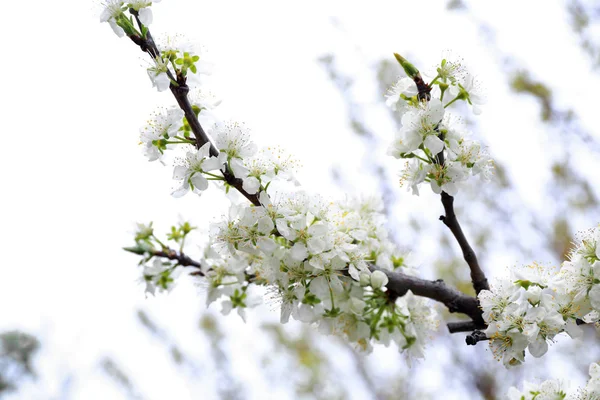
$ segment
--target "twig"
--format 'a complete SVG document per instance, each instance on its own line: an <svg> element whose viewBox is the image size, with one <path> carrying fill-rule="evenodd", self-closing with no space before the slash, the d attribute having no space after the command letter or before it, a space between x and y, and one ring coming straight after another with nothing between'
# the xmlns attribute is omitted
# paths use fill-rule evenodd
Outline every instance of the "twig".
<svg viewBox="0 0 600 400"><path fill-rule="evenodd" d="M485 334L484 332L477 330L476 330L467 336L465 340L467 345L476 345L478 342L483 341L490 340Z"/></svg>
<svg viewBox="0 0 600 400"><path fill-rule="evenodd" d="M477 329L482 329L483 327L478 325L474 321L469 321L451 322L447 324L447 325L449 332L450 333L467 332L471 332Z"/></svg>
<svg viewBox="0 0 600 400"><path fill-rule="evenodd" d="M455 214L453 206L453 197L445 192L441 192L441 200L446 214L439 218L450 230L456 239L463 253L463 256L469 267L471 279L476 293L479 294L481 290L489 290L489 283L484 273L479 264L475 253L469 244L463 232Z"/></svg>
<svg viewBox="0 0 600 400"><path fill-rule="evenodd" d="M166 258L170 260L176 260L180 266L191 266L199 269L191 274L196 275L204 276L204 272L202 271L202 267L201 263L192 259L188 256L182 253L168 248L160 251L156 250L148 251L152 256Z"/></svg>
<svg viewBox="0 0 600 400"><path fill-rule="evenodd" d="M196 148L200 149L205 143L210 143L210 155L216 156L220 153L213 144L199 122L194 112L187 96L189 92L189 88L186 83L186 77L178 74L176 78L168 71L168 75L171 80L170 89L176 100L179 106L182 110L196 140ZM253 204L260 207L260 203L258 194L251 194L243 189L243 183L242 179L236 178L228 169L221 171L224 177L226 182L237 190ZM154 58L160 57L160 52L155 43L149 30L144 38L137 36L129 36L134 43L139 46L142 51L147 53ZM174 79L177 83L173 83ZM134 14L137 20L137 15Z"/></svg>
<svg viewBox="0 0 600 400"><path fill-rule="evenodd" d="M423 279L397 272L392 272L381 269L388 277L389 281L386 287L398 297L405 295L410 290L413 294L440 302L446 306L451 313L461 313L471 317L474 328L485 328L485 323L482 317L482 312L479 307L478 300L474 297L469 296L445 284L442 279L433 281ZM372 266L372 270L379 269Z"/></svg>

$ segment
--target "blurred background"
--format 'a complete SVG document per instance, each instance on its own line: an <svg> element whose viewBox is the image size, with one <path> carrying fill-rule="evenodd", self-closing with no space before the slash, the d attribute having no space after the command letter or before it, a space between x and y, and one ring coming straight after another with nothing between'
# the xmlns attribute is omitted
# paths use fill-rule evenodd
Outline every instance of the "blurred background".
<svg viewBox="0 0 600 400"><path fill-rule="evenodd" d="M586 382L588 363L600 361L598 334L589 326L580 342L561 336L541 360L528 356L525 365L508 371L493 358L486 343L466 347L463 334L449 335L443 322L427 350L426 359L409 368L397 349L377 346L371 355L358 354L341 340L320 335L312 327L293 322L280 326L277 305L269 302L249 312L247 324L236 315L222 316L218 304L205 308L205 294L183 279L171 294L145 298L136 258L120 249L131 244L136 222L153 222L159 234L184 218L199 227L196 238L199 245L208 233L209 223L220 219L227 209L222 193L214 188L200 197L172 198L171 168L145 161L138 144L139 130L155 107L175 104L169 92L156 93L145 72L150 61L127 39L118 39L107 24L98 23L100 2L34 0L26 4L11 1L0 16L3 149L0 159L3 198L0 225L0 399L439 399L502 399L510 385L520 385L523 380L568 379L575 387ZM217 1L168 0L154 5L153 35L181 33L202 44L217 67L209 87L224 100L217 114L247 122L259 146L281 145L304 165L297 175L305 189L337 200L347 195L382 195L392 236L425 278L441 278L472 295L467 268L451 235L437 219L443 211L438 197L426 189L416 198L398 185L401 162L384 154L400 123L384 103L384 91L402 73L391 53L398 52L424 71L432 69L448 51L464 60L486 89L488 101L481 116L473 116L467 108L455 110L496 160L496 175L491 184L471 180L456 197L457 214L489 278L506 275L510 267L535 262L560 265L577 233L600 223L600 136L597 95L600 91L600 7L594 0L481 2L461 0L343 2ZM446 322L459 319L436 305Z"/></svg>

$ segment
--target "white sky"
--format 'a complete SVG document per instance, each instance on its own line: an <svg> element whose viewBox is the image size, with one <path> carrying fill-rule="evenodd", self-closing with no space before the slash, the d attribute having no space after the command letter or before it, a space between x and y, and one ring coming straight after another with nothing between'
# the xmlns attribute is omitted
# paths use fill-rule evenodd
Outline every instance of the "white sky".
<svg viewBox="0 0 600 400"><path fill-rule="evenodd" d="M150 399L193 398L195 388L161 385L160 355L153 354L154 366L144 362L145 348L160 347L146 336L131 317L134 307L150 308L164 325L173 327L185 349L191 349L200 305L192 288L186 287L168 297L145 300L142 288L135 284L137 259L120 250L130 243L134 223L152 220L165 229L181 215L202 226L220 213L213 213L218 194L174 200L169 194L173 186L170 169L146 162L137 145L139 128L156 106L173 104L170 94L153 91L146 75L142 54L128 39L118 39L106 24L99 24L92 4L82 0L9 2L0 16L0 35L4 38L0 69L4 80L1 91L4 152L0 160L3 195L0 229L3 257L0 267L0 330L18 328L41 335L45 345L62 354L42 366L48 373L76 367L89 379L74 391L87 399L119 396L93 368L98 357L108 352L124 362L142 382ZM478 123L485 140L499 159L511 162L513 174L547 163L539 140L545 134L537 121L538 106L532 99L512 97L501 77L498 62L475 26L459 14L448 15L441 1L302 2L166 0L154 6L153 34L182 32L206 45L218 67L212 83L224 99L221 113L247 122L260 145L279 144L291 150L305 164L299 178L309 190L339 196L341 191L331 184L329 170L331 163L353 168L353 163L365 150L357 140L348 140L344 106L316 58L334 50L340 54L346 72L355 73L364 89L365 107L371 106L377 94L368 80L362 85L359 78L369 72L364 66L396 52L418 57L427 67L437 62L442 50L451 48L474 68L487 87L489 103ZM563 3L543 1L472 2L473 15L495 27L497 48L511 54L544 81L557 83L559 105L577 104L584 127L596 127L596 104L586 96L600 89L598 74L590 75L589 64L566 25ZM543 180L533 173L521 175L517 183L531 203L540 206ZM246 326L231 316L225 323L240 332L237 352L252 344ZM388 120L374 127L382 137L394 135ZM563 82L566 73L586 77ZM339 22L344 34L331 25L332 16ZM47 381L49 393L57 390L55 382ZM255 397L266 388L257 383ZM543 17L533 19L543 6Z"/></svg>

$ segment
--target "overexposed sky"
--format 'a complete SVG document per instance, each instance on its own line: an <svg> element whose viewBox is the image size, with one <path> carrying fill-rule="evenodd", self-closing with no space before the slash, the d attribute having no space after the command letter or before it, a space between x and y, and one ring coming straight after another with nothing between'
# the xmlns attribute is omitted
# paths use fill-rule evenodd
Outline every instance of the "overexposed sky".
<svg viewBox="0 0 600 400"><path fill-rule="evenodd" d="M94 365L98 358L109 353L129 367L133 376L142 381L149 399L196 398L199 389L177 384L179 378L160 365L168 356L144 334L131 315L138 306L148 308L178 335L177 340L192 350L198 312L204 307L193 288L185 285L172 295L146 300L137 280L136 258L120 250L130 243L135 222L153 221L164 230L182 216L206 230L209 222L226 211L217 192L175 200L169 195L174 186L170 169L144 159L138 145L139 129L155 107L175 104L169 93L153 90L146 74L147 59L127 38L117 38L107 24L99 24L94 2L69 0L60 2L40 1L8 3L0 17L0 32L3 44L0 67L4 153L0 159L3 198L0 225L0 240L3 256L0 265L0 330L18 328L41 336L44 345L54 352L41 367L51 376L61 370L80 369L87 383L76 386L73 398L116 398L121 394L104 381ZM219 110L224 117L243 120L251 127L258 145L280 145L294 153L304 166L298 177L308 190L332 196L345 195L331 182L330 167L336 164L351 171L368 148L350 136L343 102L316 59L334 51L344 71L355 76L365 108L375 107L379 94L373 86L371 65L395 52L418 58L424 69L438 63L441 52L450 49L464 58L486 85L489 101L478 123L479 132L497 158L509 163L517 184L533 206L541 206L544 180L531 169L548 163L544 148L544 128L537 122L538 105L530 98L513 96L507 88L496 51L504 52L535 73L539 79L554 84L558 105L576 104L584 126L595 130L596 106L587 93L598 93L600 82L567 26L562 1L534 1L472 2L472 17L446 13L443 1L318 2L165 0L154 5L153 35L181 32L203 44L217 67L210 86L225 100ZM262 319L251 317L247 326L232 316L223 319L230 328L240 331L234 355L253 345L246 332L253 332ZM256 380L254 399L270 389L240 363L239 373L249 381ZM394 137L391 122L383 119L371 125L381 138ZM489 48L486 33L477 28L480 20L489 25L496 48ZM58 393L60 382L45 381L48 393ZM406 198L407 211L419 199ZM356 179L357 190L370 184ZM530 20L543 7L543 18ZM172 385L161 384L166 373ZM199 346L197 357L207 350Z"/></svg>

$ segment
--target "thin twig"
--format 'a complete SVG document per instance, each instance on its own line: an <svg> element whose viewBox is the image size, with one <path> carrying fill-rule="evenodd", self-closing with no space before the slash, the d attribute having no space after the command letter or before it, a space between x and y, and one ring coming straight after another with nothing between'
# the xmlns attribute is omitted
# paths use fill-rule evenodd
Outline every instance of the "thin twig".
<svg viewBox="0 0 600 400"><path fill-rule="evenodd" d="M170 260L176 260L180 266L190 266L194 267L199 270L194 272L191 274L197 275L204 276L204 272L202 271L202 267L201 263L192 259L186 255L182 252L178 252L174 250L168 248L160 251L158 250L154 250L148 251L152 256L166 258Z"/></svg>
<svg viewBox="0 0 600 400"><path fill-rule="evenodd" d="M485 334L485 333L479 330L475 330L470 334L466 336L465 340L467 345L475 345L479 342L482 341L491 340Z"/></svg>
<svg viewBox="0 0 600 400"><path fill-rule="evenodd" d="M463 256L469 267L471 279L476 293L479 294L481 290L489 290L489 283L484 273L479 264L475 253L469 244L464 234L454 211L453 202L454 198L445 192L441 192L441 200L446 214L439 218L450 230L456 239L462 251Z"/></svg>
<svg viewBox="0 0 600 400"><path fill-rule="evenodd" d="M173 83L174 78L168 70L169 77L171 80L170 89L176 100L179 106L182 110L196 140L196 148L200 149L205 143L210 143L210 154L213 156L218 156L219 152L213 144L199 122L188 99L189 88L186 82L186 78L180 74L176 78L177 84ZM227 168L225 171L221 171L228 185L235 188L255 206L260 206L259 196L258 193L252 195L243 189L243 183L242 179L236 178ZM154 58L160 57L160 52L155 43L149 30L146 34L146 38L142 38L138 36L130 36L130 38L142 51L147 53Z"/></svg>

